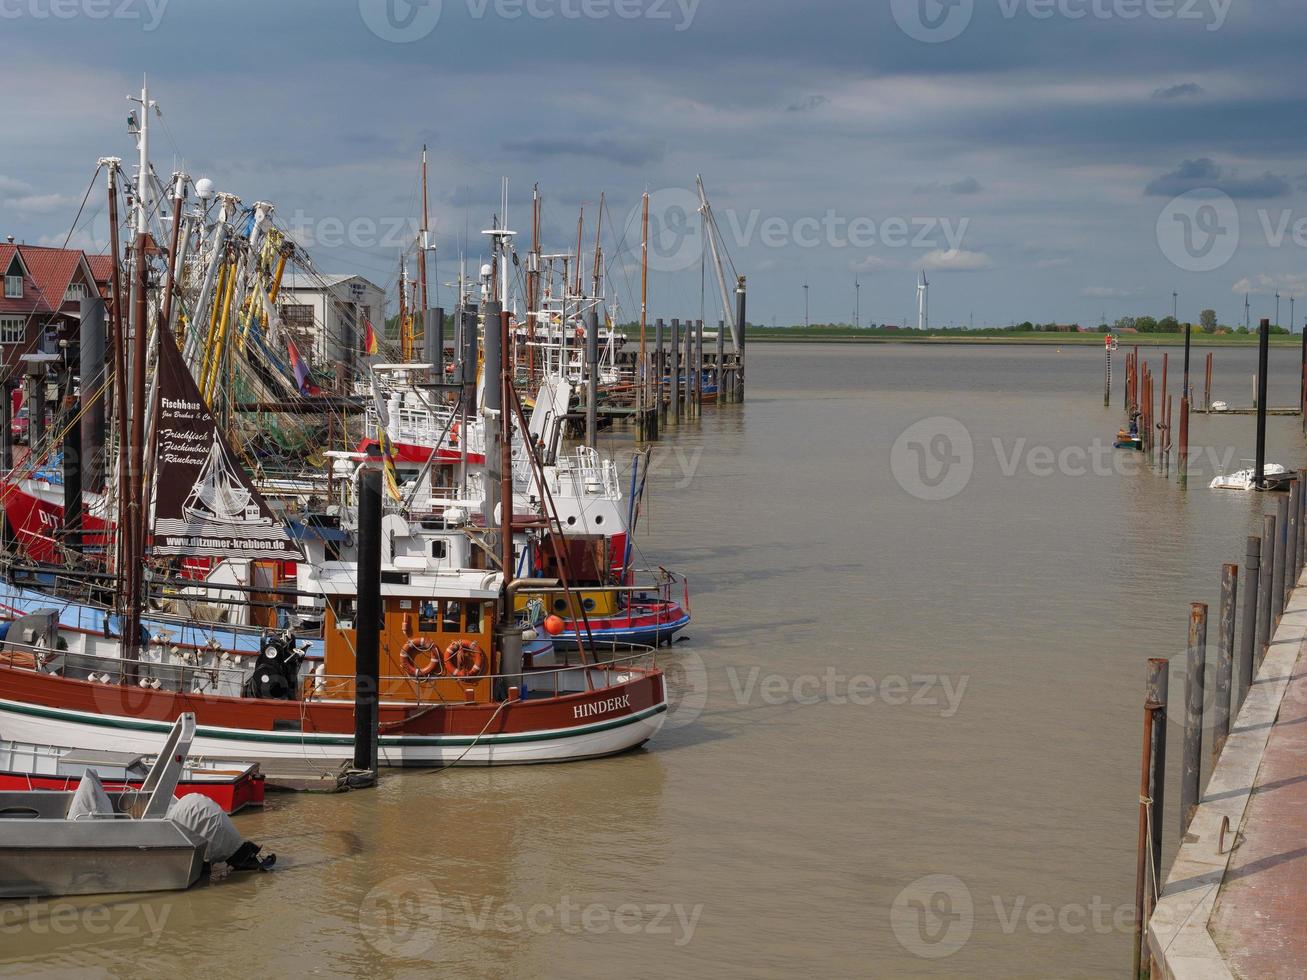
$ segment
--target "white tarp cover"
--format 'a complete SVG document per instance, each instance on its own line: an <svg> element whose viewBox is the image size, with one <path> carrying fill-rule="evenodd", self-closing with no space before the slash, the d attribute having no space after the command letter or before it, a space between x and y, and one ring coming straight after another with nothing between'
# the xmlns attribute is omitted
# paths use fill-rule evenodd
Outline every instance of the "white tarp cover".
<svg viewBox="0 0 1307 980"><path fill-rule="evenodd" d="M207 842L203 860L210 863L224 862L239 849L244 841L227 814L211 799L200 794L190 794L173 802L168 811L168 818L199 836Z"/></svg>
<svg viewBox="0 0 1307 980"><path fill-rule="evenodd" d="M67 816L68 820L90 819L101 817L111 817L114 812L112 804L95 770L89 768L84 774L70 804Z"/></svg>

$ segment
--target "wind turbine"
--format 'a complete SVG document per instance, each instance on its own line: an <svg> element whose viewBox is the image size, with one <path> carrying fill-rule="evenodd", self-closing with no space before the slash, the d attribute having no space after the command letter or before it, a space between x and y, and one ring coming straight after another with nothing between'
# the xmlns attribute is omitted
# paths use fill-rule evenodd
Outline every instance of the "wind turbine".
<svg viewBox="0 0 1307 980"><path fill-rule="evenodd" d="M929 283L924 269L923 268L917 288L918 298L918 329L924 332L928 329L929 318L928 311L928 297Z"/></svg>

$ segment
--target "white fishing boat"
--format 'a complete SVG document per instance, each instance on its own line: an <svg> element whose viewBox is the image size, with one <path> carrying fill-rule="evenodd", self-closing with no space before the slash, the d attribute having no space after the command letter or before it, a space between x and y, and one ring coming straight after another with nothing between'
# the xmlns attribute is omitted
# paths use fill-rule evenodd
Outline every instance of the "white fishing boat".
<svg viewBox="0 0 1307 980"><path fill-rule="evenodd" d="M1243 491L1251 491L1257 489L1255 476L1256 470L1254 466L1226 475L1219 476L1211 481L1208 488ZM1263 470L1262 490L1286 490L1294 475L1280 464L1266 463Z"/></svg>

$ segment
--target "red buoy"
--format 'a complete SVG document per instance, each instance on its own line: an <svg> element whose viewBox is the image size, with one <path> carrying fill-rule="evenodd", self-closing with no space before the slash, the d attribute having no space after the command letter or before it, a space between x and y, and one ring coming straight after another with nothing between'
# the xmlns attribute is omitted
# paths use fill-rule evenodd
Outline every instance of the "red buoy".
<svg viewBox="0 0 1307 980"><path fill-rule="evenodd" d="M565 630L565 622L559 617L555 615L551 615L544 620L544 629L552 636L558 636Z"/></svg>

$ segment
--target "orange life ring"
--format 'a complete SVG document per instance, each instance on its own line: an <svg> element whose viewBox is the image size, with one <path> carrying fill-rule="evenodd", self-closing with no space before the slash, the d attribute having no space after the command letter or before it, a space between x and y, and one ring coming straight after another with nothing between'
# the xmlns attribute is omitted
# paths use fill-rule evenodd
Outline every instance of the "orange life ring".
<svg viewBox="0 0 1307 980"><path fill-rule="evenodd" d="M450 643L444 654L444 663L447 673L455 677L471 677L481 675L486 670L486 656L476 643L461 640Z"/></svg>
<svg viewBox="0 0 1307 980"><path fill-rule="evenodd" d="M431 677L442 672L442 659L438 653L438 649L431 641L421 638L413 638L406 643L401 652L401 665L405 673L414 678L423 679ZM426 668L418 668L415 657L420 654L431 656Z"/></svg>

